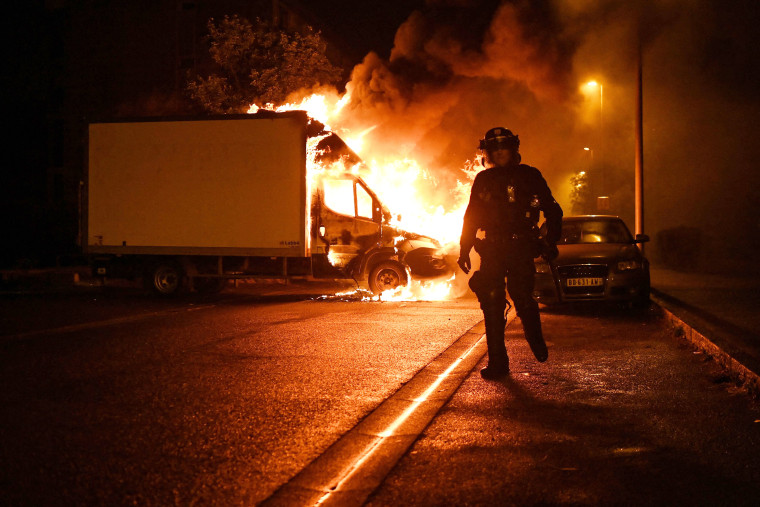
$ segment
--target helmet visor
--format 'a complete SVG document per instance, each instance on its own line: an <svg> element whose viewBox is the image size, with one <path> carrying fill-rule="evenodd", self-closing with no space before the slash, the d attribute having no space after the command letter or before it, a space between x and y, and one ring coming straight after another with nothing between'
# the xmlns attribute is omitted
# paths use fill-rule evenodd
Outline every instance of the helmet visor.
<svg viewBox="0 0 760 507"><path fill-rule="evenodd" d="M480 149L490 151L495 151L501 149L514 150L517 145L515 137L499 136L495 136L480 141Z"/></svg>

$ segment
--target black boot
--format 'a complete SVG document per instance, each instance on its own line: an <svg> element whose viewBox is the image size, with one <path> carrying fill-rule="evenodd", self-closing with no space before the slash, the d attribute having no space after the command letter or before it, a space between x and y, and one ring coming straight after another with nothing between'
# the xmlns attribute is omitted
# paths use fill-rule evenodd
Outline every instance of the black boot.
<svg viewBox="0 0 760 507"><path fill-rule="evenodd" d="M520 317L524 330L525 337L534 355L539 362L545 362L548 358L548 351L543 336L539 313L537 308L534 309L530 308L517 313Z"/></svg>
<svg viewBox="0 0 760 507"><path fill-rule="evenodd" d="M496 367L490 364L488 366L482 369L480 373L482 377L487 380L498 380L504 378L508 376L510 372L508 364L504 367Z"/></svg>
<svg viewBox="0 0 760 507"><path fill-rule="evenodd" d="M504 377L509 374L509 360L504 340L505 322L503 311L497 308L496 311L484 311L489 363L487 367L481 370L481 375L484 379L491 380L496 380Z"/></svg>

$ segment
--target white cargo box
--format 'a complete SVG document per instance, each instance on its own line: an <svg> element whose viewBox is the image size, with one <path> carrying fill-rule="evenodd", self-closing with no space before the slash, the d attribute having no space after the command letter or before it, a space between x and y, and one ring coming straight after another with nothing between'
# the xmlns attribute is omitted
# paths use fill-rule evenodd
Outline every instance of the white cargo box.
<svg viewBox="0 0 760 507"><path fill-rule="evenodd" d="M92 123L89 127L89 143L86 222L87 251L91 253L196 255L307 256L309 251L307 183L306 178L306 115L301 112L265 115L240 115L207 119L114 122Z"/></svg>

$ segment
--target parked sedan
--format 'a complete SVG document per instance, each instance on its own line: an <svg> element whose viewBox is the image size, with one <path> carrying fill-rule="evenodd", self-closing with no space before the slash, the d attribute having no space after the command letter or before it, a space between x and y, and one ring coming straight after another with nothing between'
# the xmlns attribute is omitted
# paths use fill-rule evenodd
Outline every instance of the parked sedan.
<svg viewBox="0 0 760 507"><path fill-rule="evenodd" d="M576 301L611 301L630 302L637 306L646 306L649 302L650 286L649 263L636 244L648 241L648 236L641 234L634 239L622 219L615 216L584 215L563 217L561 238L558 243L559 256L550 264L539 258L536 259L536 281L534 295L537 301L547 304Z"/></svg>

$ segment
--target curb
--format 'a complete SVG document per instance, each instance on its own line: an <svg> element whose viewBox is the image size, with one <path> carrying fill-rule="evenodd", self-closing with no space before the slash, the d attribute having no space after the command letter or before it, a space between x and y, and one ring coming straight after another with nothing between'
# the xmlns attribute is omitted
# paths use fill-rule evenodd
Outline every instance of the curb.
<svg viewBox="0 0 760 507"><path fill-rule="evenodd" d="M723 327L719 320L703 312L698 314L688 308L685 304L673 297L652 288L651 301L661 308L666 319L672 326L676 336L683 337L696 348L715 359L718 364L725 369L731 379L744 388L754 397L760 397L760 361L731 344L731 337L737 334L735 329L730 329L730 323Z"/></svg>
<svg viewBox="0 0 760 507"><path fill-rule="evenodd" d="M483 320L464 333L437 357L419 371L395 393L368 414L357 424L260 504L264 506L316 505L333 506L361 506L378 486L457 390L486 353ZM508 318L512 321L515 317L513 309Z"/></svg>

